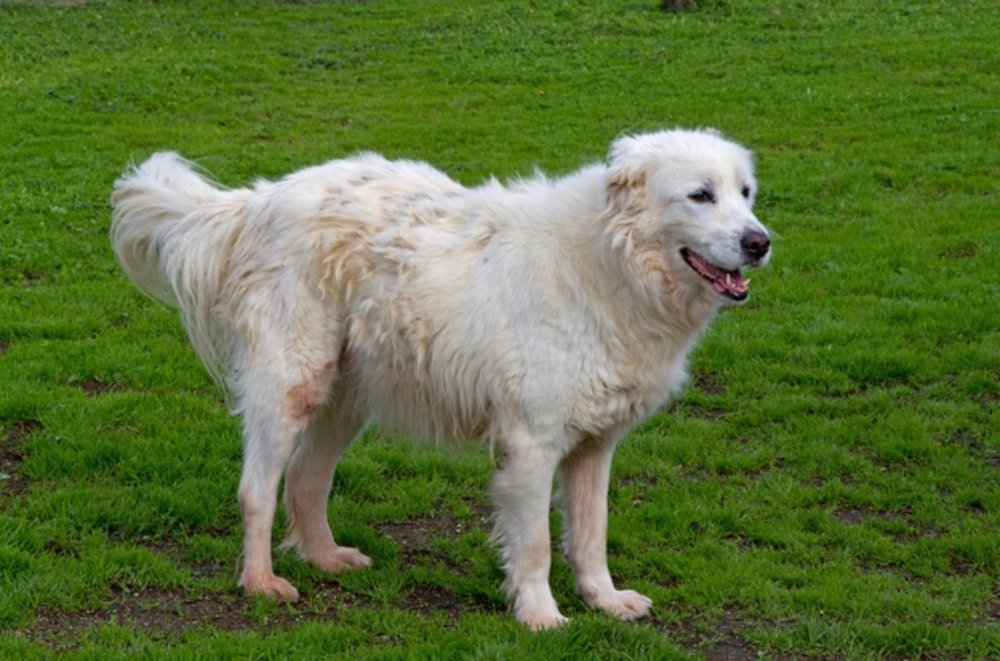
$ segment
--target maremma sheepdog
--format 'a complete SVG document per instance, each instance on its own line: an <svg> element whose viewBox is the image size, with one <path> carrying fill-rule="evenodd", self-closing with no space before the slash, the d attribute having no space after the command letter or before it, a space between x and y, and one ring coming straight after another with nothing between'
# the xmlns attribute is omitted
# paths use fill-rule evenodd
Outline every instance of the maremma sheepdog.
<svg viewBox="0 0 1000 661"><path fill-rule="evenodd" d="M495 509L495 530L515 618L535 630L565 623L551 591L549 509L556 475L565 512L564 548L585 602L625 621L646 615L652 601L638 592L615 588L606 561L607 497L612 452L629 430L656 411L686 380L686 355L717 309L747 300L749 283L740 269L768 262L769 235L752 211L756 188L751 153L711 130L672 130L618 138L604 162L552 181L541 174L505 185L493 180L468 189L429 165L366 153L298 171L275 183L260 180L250 189L222 190L175 153L160 153L122 175L113 192L112 244L126 273L140 290L178 307L194 348L215 379L226 387L243 422L244 462L238 493L244 528L244 561L239 582L247 592L295 601L297 589L272 571L271 535L281 474L290 528L285 545L329 573L365 567L372 562L361 551L336 544L326 514L334 469L344 450L371 420L404 434L448 442L481 439L496 451L499 465L490 489Z"/></svg>

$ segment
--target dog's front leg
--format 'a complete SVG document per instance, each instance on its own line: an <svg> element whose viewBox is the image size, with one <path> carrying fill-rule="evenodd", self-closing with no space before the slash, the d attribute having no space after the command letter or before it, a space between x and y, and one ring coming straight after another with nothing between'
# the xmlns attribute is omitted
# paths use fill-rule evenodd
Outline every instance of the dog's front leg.
<svg viewBox="0 0 1000 661"><path fill-rule="evenodd" d="M549 514L552 484L559 457L551 447L539 447L528 442L521 444L511 444L506 448L502 465L495 475L491 490L496 512L496 535L502 547L502 558L506 574L505 588L512 600L515 618L533 630L553 628L568 621L559 611L548 581L551 558L551 543L549 531Z"/></svg>
<svg viewBox="0 0 1000 661"><path fill-rule="evenodd" d="M566 521L565 546L568 559L575 572L578 589L587 603L623 620L631 620L647 615L652 603L650 599L636 591L615 589L608 567L606 549L609 476L615 443L608 441L591 441L583 443L564 459L560 467L562 496L566 507Z"/></svg>

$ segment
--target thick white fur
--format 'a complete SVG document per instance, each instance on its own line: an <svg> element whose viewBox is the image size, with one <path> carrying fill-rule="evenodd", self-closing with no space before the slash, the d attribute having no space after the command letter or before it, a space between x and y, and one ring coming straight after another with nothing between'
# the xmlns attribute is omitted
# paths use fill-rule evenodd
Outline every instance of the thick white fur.
<svg viewBox="0 0 1000 661"><path fill-rule="evenodd" d="M428 165L364 154L299 171L276 183L258 182L252 189L224 190L206 181L175 153L159 153L120 178L113 195L112 243L127 274L140 289L179 307L194 347L213 375L227 384L243 420L245 457L239 493L245 528L245 562L240 581L247 591L295 600L297 589L271 571L271 531L279 481L286 470L285 500L291 522L288 544L329 572L369 565L366 555L335 543L325 512L334 470L343 451L371 419L398 431L436 440L486 439L502 456L491 490L496 509L496 530L516 618L535 629L564 622L548 585L550 550L548 519L552 480L558 473L566 509L565 549L586 602L626 621L646 614L652 602L639 593L615 589L606 564L607 492L612 453L619 440L684 384L686 353L724 300L679 257L687 246L726 270L764 262L741 253L740 238L747 230L763 230L751 211L755 187L750 153L711 131L668 131L618 139L608 161L553 181L538 177L504 186L494 180L469 190ZM718 198L710 204L689 199L692 192L709 184Z"/></svg>

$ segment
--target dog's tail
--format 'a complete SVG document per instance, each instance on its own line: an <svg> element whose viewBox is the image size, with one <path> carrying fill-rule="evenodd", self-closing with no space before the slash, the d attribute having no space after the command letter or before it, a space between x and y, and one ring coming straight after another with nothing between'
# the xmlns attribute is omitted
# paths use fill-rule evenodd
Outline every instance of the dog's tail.
<svg viewBox="0 0 1000 661"><path fill-rule="evenodd" d="M157 153L141 165L130 168L116 183L111 199L113 217L110 231L113 248L127 276L143 292L180 310L192 344L216 382L224 386L224 373L229 362L231 330L219 322L218 308L228 272L228 254L238 241L246 200L242 192L221 189L196 172L193 165L175 153Z"/></svg>

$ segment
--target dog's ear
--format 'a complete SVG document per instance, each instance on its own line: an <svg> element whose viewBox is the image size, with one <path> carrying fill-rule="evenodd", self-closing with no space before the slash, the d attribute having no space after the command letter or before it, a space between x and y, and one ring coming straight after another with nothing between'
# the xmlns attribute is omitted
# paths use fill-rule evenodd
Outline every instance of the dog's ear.
<svg viewBox="0 0 1000 661"><path fill-rule="evenodd" d="M613 143L609 156L610 161L607 178L607 201L610 214L615 215L638 216L646 207L647 159L643 157L642 147L639 141L631 137L622 137Z"/></svg>

